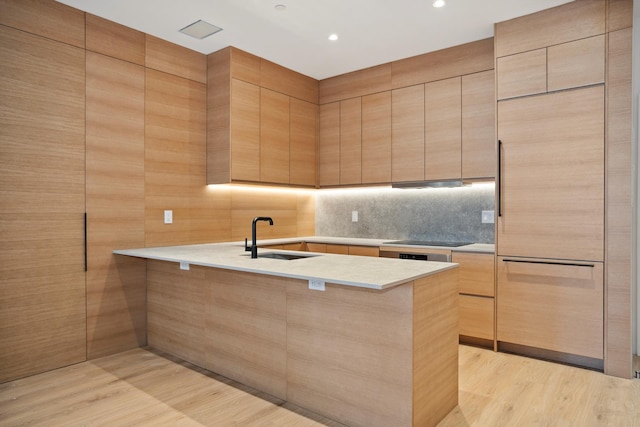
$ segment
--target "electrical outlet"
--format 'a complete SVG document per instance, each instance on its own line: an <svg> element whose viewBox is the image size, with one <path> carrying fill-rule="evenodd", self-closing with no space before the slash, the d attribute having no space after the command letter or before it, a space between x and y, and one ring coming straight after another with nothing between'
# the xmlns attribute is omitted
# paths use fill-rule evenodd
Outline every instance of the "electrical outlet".
<svg viewBox="0 0 640 427"><path fill-rule="evenodd" d="M164 210L164 224L172 224L172 210Z"/></svg>
<svg viewBox="0 0 640 427"><path fill-rule="evenodd" d="M358 211L352 211L352 222L358 222Z"/></svg>
<svg viewBox="0 0 640 427"><path fill-rule="evenodd" d="M180 262L180 269L183 270L190 270L190 266L188 262Z"/></svg>
<svg viewBox="0 0 640 427"><path fill-rule="evenodd" d="M324 291L325 291L325 282L324 280L316 279L309 279L308 284L309 282L309 289L313 290Z"/></svg>
<svg viewBox="0 0 640 427"><path fill-rule="evenodd" d="M482 211L482 223L489 223L493 224L494 222L494 211L492 210L488 211Z"/></svg>

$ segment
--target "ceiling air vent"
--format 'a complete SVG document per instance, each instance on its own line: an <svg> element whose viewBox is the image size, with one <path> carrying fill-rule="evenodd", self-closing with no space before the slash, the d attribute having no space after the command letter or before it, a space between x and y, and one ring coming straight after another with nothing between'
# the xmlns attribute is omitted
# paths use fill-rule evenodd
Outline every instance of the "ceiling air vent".
<svg viewBox="0 0 640 427"><path fill-rule="evenodd" d="M209 23L202 20L199 20L179 30L182 33L188 35L197 39L203 39L222 30L221 28Z"/></svg>

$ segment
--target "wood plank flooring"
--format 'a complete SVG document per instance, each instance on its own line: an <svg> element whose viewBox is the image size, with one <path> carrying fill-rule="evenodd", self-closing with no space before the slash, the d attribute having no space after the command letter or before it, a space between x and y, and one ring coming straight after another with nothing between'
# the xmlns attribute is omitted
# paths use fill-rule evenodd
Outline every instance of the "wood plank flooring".
<svg viewBox="0 0 640 427"><path fill-rule="evenodd" d="M337 423L174 358L150 349L137 349L22 379L0 385L0 425L71 426L316 426L342 426ZM606 376L601 373L460 345L460 405L441 422L441 426L640 426L640 380L627 380Z"/></svg>

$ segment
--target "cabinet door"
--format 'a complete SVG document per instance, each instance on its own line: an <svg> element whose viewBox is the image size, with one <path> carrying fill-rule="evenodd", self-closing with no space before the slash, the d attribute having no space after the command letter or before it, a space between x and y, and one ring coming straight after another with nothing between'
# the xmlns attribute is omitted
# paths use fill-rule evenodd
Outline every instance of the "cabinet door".
<svg viewBox="0 0 640 427"><path fill-rule="evenodd" d="M501 155L502 161L498 192L499 212L497 230L498 254L546 258L603 261L604 216L604 86L587 88L498 102L499 139L502 143Z"/></svg>
<svg viewBox="0 0 640 427"><path fill-rule="evenodd" d="M379 93L362 97L362 184L379 183L387 183L391 182L391 90Z"/></svg>
<svg viewBox="0 0 640 427"><path fill-rule="evenodd" d="M552 262L543 263L538 260L515 259L498 257L497 337L499 341L599 359L603 359L603 263L565 265L561 262L556 264Z"/></svg>
<svg viewBox="0 0 640 427"><path fill-rule="evenodd" d="M497 60L497 82L498 86L497 95L497 100L541 93L547 92L547 53L545 48L532 51L499 58Z"/></svg>
<svg viewBox="0 0 640 427"><path fill-rule="evenodd" d="M425 180L461 179L461 81L460 77L448 79L425 84Z"/></svg>
<svg viewBox="0 0 640 427"><path fill-rule="evenodd" d="M593 84L604 83L605 79L605 35L600 35L589 38L549 47L548 52L548 90L553 91Z"/></svg>
<svg viewBox="0 0 640 427"><path fill-rule="evenodd" d="M349 246L347 245L343 245L327 244L326 247L326 253L339 254L348 255L349 253Z"/></svg>
<svg viewBox="0 0 640 427"><path fill-rule="evenodd" d="M363 246L349 246L348 253L349 255L362 256L379 257L379 247Z"/></svg>
<svg viewBox="0 0 640 427"><path fill-rule="evenodd" d="M230 122L231 132L231 180L250 181L260 181L260 88L255 85L238 80L232 78L231 83Z"/></svg>
<svg viewBox="0 0 640 427"><path fill-rule="evenodd" d="M459 295L459 335L490 340L494 340L494 298L490 298L470 295Z"/></svg>
<svg viewBox="0 0 640 427"><path fill-rule="evenodd" d="M495 293L494 287L495 277L494 254L452 252L452 262L459 263L459 293L466 294L494 297Z"/></svg>
<svg viewBox="0 0 640 427"><path fill-rule="evenodd" d="M314 104L294 98L290 98L290 183L298 185L312 186L316 186L317 154L318 106Z"/></svg>
<svg viewBox="0 0 640 427"><path fill-rule="evenodd" d="M340 184L340 102L335 102L328 104L320 105L320 122L319 145L319 186L331 186Z"/></svg>
<svg viewBox="0 0 640 427"><path fill-rule="evenodd" d="M425 154L424 135L424 111L425 107L424 96L424 85L417 85L392 91L392 182L415 181L424 181L424 158Z"/></svg>
<svg viewBox="0 0 640 427"><path fill-rule="evenodd" d="M80 362L86 360L86 290L84 257L85 161L85 50L6 27L0 26L0 148L0 278L0 383Z"/></svg>
<svg viewBox="0 0 640 427"><path fill-rule="evenodd" d="M362 119L361 98L359 97L340 102L340 185L361 184L362 156L361 142L362 126Z"/></svg>
<svg viewBox="0 0 640 427"><path fill-rule="evenodd" d="M493 70L462 76L462 179L495 177L496 169L495 138L495 74Z"/></svg>
<svg viewBox="0 0 640 427"><path fill-rule="evenodd" d="M265 88L260 88L260 181L270 183L289 183L289 165L290 161L289 126L290 109L288 96Z"/></svg>

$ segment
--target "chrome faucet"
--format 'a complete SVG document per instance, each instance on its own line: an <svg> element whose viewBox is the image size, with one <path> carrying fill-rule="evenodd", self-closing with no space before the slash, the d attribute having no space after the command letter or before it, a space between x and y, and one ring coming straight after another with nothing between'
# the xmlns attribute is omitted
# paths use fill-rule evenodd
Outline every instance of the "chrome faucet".
<svg viewBox="0 0 640 427"><path fill-rule="evenodd" d="M251 251L251 258L256 260L257 256L257 249L256 226L257 221L268 221L271 226L273 225L273 221L271 217L255 217L252 222L252 243L251 247L247 247L247 239L245 239L245 251Z"/></svg>

